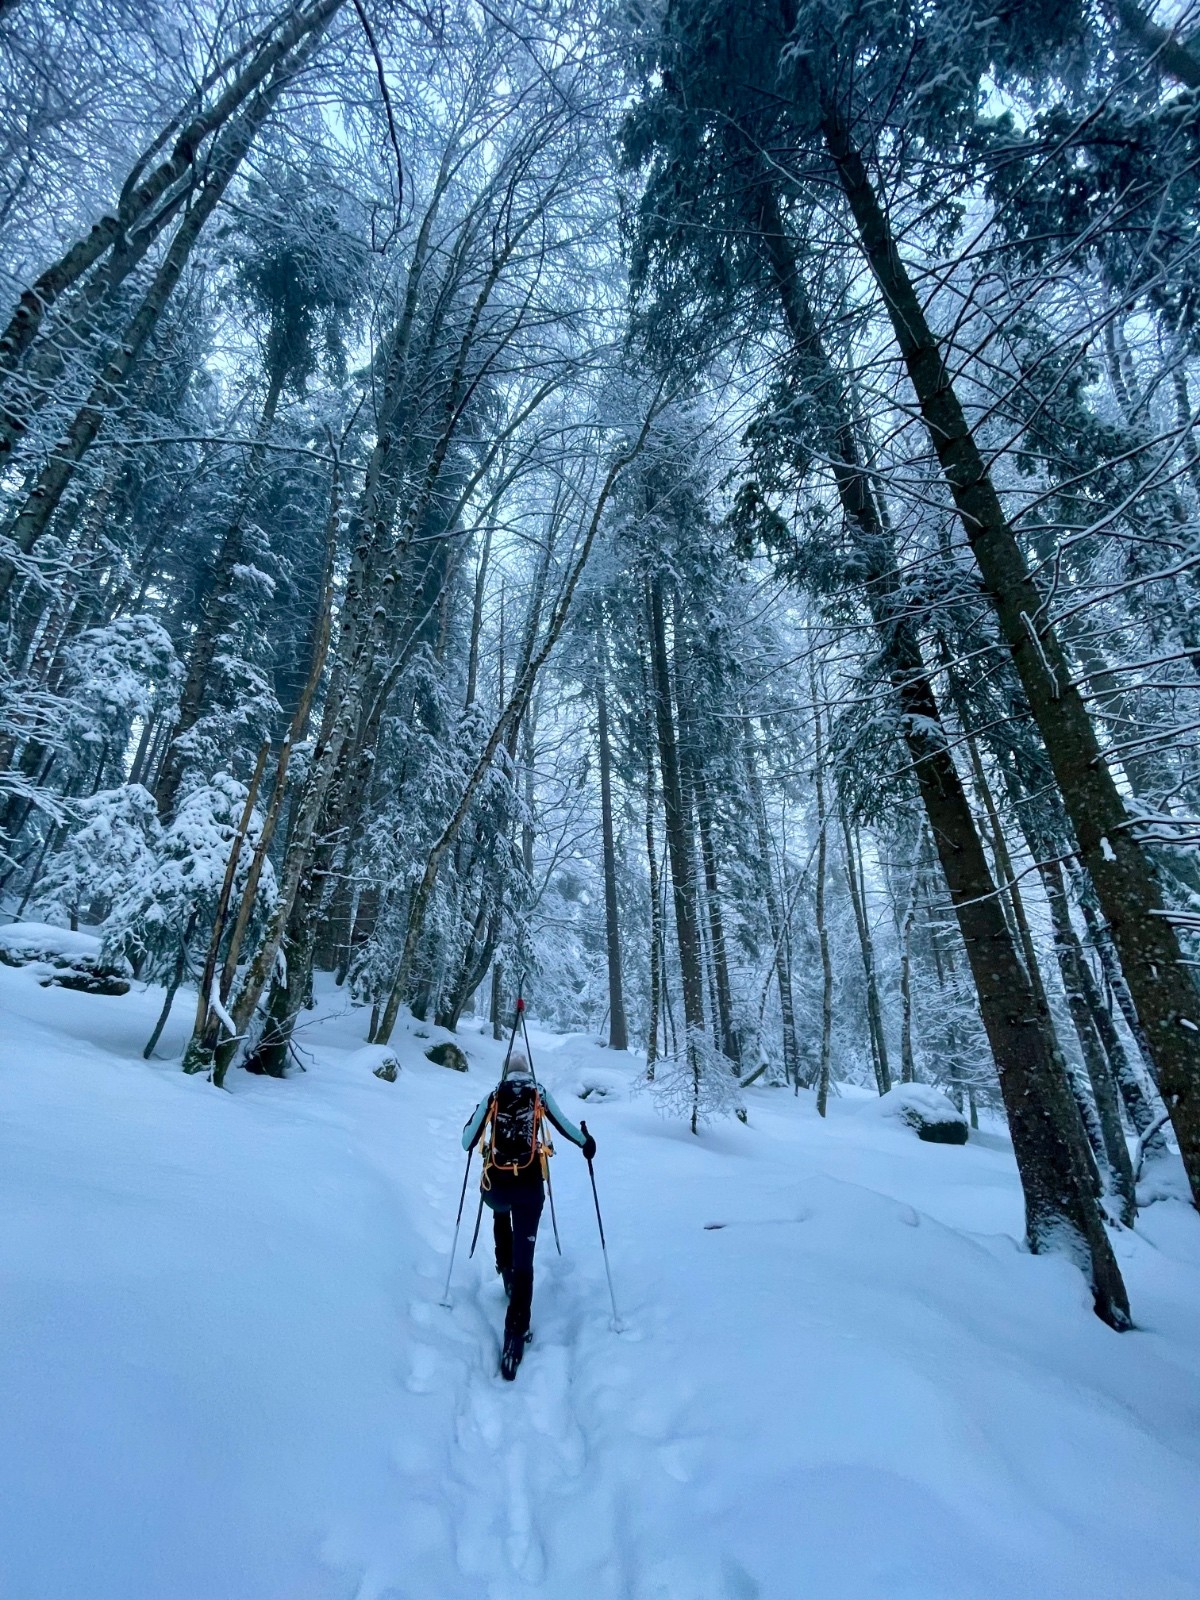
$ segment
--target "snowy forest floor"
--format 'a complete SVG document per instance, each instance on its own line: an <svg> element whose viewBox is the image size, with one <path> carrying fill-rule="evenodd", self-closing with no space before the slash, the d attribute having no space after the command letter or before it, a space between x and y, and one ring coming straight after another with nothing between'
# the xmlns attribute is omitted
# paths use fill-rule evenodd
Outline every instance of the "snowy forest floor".
<svg viewBox="0 0 1200 1600"><path fill-rule="evenodd" d="M156 988L110 999L39 987L33 970L0 968L0 1595L5 1600L835 1600L1196 1600L1200 1587L1200 1218L1176 1201L1154 1205L1116 1242L1140 1331L1118 1337L1091 1316L1081 1279L1066 1263L1022 1251L1020 1194L1008 1141L992 1130L959 1148L926 1144L848 1095L820 1122L809 1097L752 1087L747 1127L731 1121L694 1139L632 1088L638 1066L579 1038L532 1032L537 1068L568 1114L589 1118L624 1333L613 1333L585 1163L562 1143L552 1171L564 1252L556 1257L548 1212L539 1238L534 1342L513 1386L496 1376L503 1301L486 1234L468 1262L472 1185L450 1311L438 1306L462 1173L459 1128L497 1071L503 1051L471 1021L460 1032L472 1069L460 1076L423 1059L438 1030L410 1023L397 1034L398 1082L376 1080L362 1015L329 985L300 1040L310 1070L278 1084L235 1073L227 1095L177 1070L192 1005L182 995L156 1063L139 1056L162 999Z"/></svg>

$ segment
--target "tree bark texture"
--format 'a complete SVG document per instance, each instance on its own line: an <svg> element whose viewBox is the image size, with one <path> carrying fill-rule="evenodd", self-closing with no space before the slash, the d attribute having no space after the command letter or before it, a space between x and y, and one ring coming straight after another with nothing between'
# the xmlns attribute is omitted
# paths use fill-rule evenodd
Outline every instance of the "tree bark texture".
<svg viewBox="0 0 1200 1600"><path fill-rule="evenodd" d="M901 711L901 728L967 953L981 1015L998 1072L1025 1198L1027 1239L1034 1251L1068 1248L1091 1282L1097 1314L1117 1328L1130 1327L1128 1300L1096 1200L1090 1174L1080 1163L1074 1131L1076 1114L1045 1030L1044 1018L1003 913L962 781L954 764L917 637L902 598L895 595L895 563L832 368L820 341L773 192L765 185L761 233L795 351L815 396L823 400L823 440L847 522L862 551L867 572L866 595Z"/></svg>
<svg viewBox="0 0 1200 1600"><path fill-rule="evenodd" d="M1200 1204L1200 995L1186 966L1148 855L1136 836L1135 823L1114 782L1040 592L1009 523L956 394L952 380L863 163L835 109L823 107L825 139L867 259L880 290L928 431L1044 744L1087 869L1119 953L1125 975L1158 1067L1158 1075L1196 1201Z"/></svg>

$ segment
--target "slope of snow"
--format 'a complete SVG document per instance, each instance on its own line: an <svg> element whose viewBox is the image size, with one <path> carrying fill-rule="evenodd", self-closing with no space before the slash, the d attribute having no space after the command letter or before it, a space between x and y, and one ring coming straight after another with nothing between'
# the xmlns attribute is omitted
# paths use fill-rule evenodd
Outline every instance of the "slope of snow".
<svg viewBox="0 0 1200 1600"><path fill-rule="evenodd" d="M471 1261L472 1183L449 1311L439 1305L464 1161L457 1134L502 1054L472 1023L459 1034L473 1065L466 1076L432 1066L421 1054L438 1031L412 1024L395 1041L399 1081L376 1080L379 1052L363 1049L364 1018L329 988L300 1039L309 1070L278 1084L235 1073L228 1095L139 1055L162 998L156 989L113 999L39 988L29 971L0 969L0 1597L6 1600L834 1600L1198 1600L1200 1588L1200 1218L1176 1202L1156 1205L1117 1243L1140 1331L1118 1337L1092 1317L1077 1273L1018 1248L1022 1209L1010 1149L992 1132L961 1148L929 1144L841 1099L821 1124L807 1098L752 1087L748 1127L731 1122L694 1139L631 1090L636 1068L582 1040L532 1033L538 1070L571 1115L589 1119L624 1333L613 1333L585 1163L561 1146L552 1171L564 1254L556 1256L547 1213L539 1242L534 1343L513 1386L495 1374L503 1303L485 1232ZM191 1009L183 996L159 1051L178 1057Z"/></svg>

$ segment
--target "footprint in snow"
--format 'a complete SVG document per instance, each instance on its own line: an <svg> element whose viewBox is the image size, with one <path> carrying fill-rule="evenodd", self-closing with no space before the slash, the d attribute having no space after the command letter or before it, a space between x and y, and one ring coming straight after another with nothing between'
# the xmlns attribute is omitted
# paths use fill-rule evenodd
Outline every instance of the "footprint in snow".
<svg viewBox="0 0 1200 1600"><path fill-rule="evenodd" d="M441 1354L431 1346L417 1342L412 1346L409 1373L405 1381L405 1387L413 1394L426 1394L434 1392L442 1386L439 1380L444 1364Z"/></svg>
<svg viewBox="0 0 1200 1600"><path fill-rule="evenodd" d="M538 1350L536 1364L522 1393L528 1423L540 1437L539 1449L550 1452L554 1460L555 1476L563 1474L573 1478L582 1474L587 1458L586 1442L578 1424L572 1402L570 1379L570 1353L564 1346L542 1347Z"/></svg>
<svg viewBox="0 0 1200 1600"><path fill-rule="evenodd" d="M490 1449L496 1449L504 1438L504 1417L499 1397L490 1381L478 1376L472 1379L466 1406L459 1414L459 1443L465 1445L471 1444L473 1433Z"/></svg>
<svg viewBox="0 0 1200 1600"><path fill-rule="evenodd" d="M459 1570L464 1577L477 1579L494 1575L497 1563L498 1530L496 1526L491 1494L467 1490L464 1495L455 1535L455 1557Z"/></svg>
<svg viewBox="0 0 1200 1600"><path fill-rule="evenodd" d="M539 1582L545 1573L545 1557L534 1519L524 1443L516 1443L509 1449L505 1464L508 1531L506 1542L506 1551L513 1570L528 1582Z"/></svg>
<svg viewBox="0 0 1200 1600"><path fill-rule="evenodd" d="M702 1441L696 1437L676 1440L660 1447L657 1453L659 1462L666 1474L680 1484L689 1483L696 1475L702 1452Z"/></svg>

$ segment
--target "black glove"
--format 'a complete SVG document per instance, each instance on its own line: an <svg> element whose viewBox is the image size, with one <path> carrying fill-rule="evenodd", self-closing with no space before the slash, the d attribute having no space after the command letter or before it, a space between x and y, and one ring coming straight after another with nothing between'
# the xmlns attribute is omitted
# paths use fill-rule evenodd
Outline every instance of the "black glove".
<svg viewBox="0 0 1200 1600"><path fill-rule="evenodd" d="M597 1147L595 1140L588 1131L584 1123L582 1129L585 1135L585 1140L582 1146L582 1152L586 1160L591 1161L595 1156Z"/></svg>

